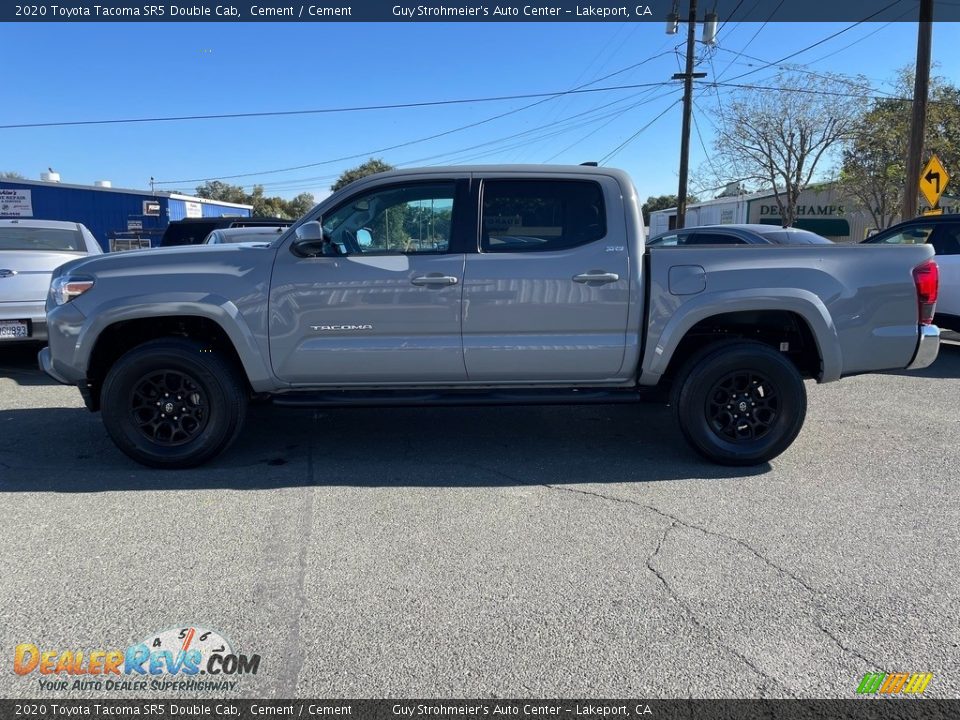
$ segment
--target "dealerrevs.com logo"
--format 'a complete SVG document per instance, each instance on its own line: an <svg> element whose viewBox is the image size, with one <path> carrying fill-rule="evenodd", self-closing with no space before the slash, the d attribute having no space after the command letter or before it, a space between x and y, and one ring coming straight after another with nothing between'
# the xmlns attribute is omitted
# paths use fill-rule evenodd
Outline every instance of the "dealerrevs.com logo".
<svg viewBox="0 0 960 720"><path fill-rule="evenodd" d="M143 640L125 648L71 649L48 649L29 642L17 644L14 651L13 671L19 676L37 677L40 689L45 691L90 690L231 691L240 683L236 676L257 674L261 656L235 653L231 643L217 631L195 626L185 626L150 634Z"/></svg>

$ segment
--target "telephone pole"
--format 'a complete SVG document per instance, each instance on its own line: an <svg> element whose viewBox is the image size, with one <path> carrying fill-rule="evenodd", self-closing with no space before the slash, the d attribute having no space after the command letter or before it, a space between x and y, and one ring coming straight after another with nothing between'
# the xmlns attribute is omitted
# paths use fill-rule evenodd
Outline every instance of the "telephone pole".
<svg viewBox="0 0 960 720"><path fill-rule="evenodd" d="M906 184L902 206L902 221L917 216L918 196L924 141L930 70L933 5L933 0L921 0L919 18L915 80L911 121L911 130L906 160Z"/></svg>
<svg viewBox="0 0 960 720"><path fill-rule="evenodd" d="M685 218L687 202L687 192L693 84L693 79L706 77L706 73L693 73L696 41L697 11L697 0L690 0L688 17L685 73L675 73L671 78L684 80L683 114L682 119L677 212L676 217L676 229L682 229L685 225ZM712 35L710 40L704 42L712 42Z"/></svg>

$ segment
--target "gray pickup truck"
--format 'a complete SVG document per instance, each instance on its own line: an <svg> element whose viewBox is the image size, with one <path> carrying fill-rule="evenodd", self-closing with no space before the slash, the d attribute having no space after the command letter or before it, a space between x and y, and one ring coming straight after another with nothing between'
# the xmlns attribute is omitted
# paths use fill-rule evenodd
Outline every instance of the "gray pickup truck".
<svg viewBox="0 0 960 720"><path fill-rule="evenodd" d="M938 356L939 330L931 324L939 277L930 246L712 246L645 249L639 197L624 171L584 166L479 166L396 171L363 178L331 196L267 246L154 249L71 261L54 272L47 307L49 346L40 352L40 367L60 382L78 386L90 411L101 411L107 431L123 453L146 465L171 468L196 466L223 451L239 433L250 398L270 398L274 404L307 407L427 405L626 403L655 398L673 405L682 432L695 449L714 462L737 465L763 463L785 450L797 436L806 415L805 377L824 383L857 373L928 366Z"/></svg>

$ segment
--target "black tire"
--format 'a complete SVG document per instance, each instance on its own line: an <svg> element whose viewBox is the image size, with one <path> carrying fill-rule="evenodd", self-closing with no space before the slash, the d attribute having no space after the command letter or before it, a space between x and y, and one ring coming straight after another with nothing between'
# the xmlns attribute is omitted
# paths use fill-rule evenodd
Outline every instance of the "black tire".
<svg viewBox="0 0 960 720"><path fill-rule="evenodd" d="M751 341L730 341L708 346L692 356L683 367L674 384L671 402L682 433L692 447L709 460L723 465L742 466L761 464L779 455L793 443L803 425L807 402L804 381L791 361L768 345Z"/></svg>
<svg viewBox="0 0 960 720"><path fill-rule="evenodd" d="M248 396L245 383L232 363L207 346L187 339L167 338L147 342L127 352L110 369L101 389L101 410L105 427L117 447L131 458L147 466L172 469L195 467L218 455L232 443L241 430L245 416Z"/></svg>

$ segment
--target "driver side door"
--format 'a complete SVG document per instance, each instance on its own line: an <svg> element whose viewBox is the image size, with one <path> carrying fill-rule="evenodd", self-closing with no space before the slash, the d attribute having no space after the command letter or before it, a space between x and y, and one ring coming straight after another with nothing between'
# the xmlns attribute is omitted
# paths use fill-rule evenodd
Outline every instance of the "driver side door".
<svg viewBox="0 0 960 720"><path fill-rule="evenodd" d="M462 294L465 257L460 236L465 225L460 215L469 213L468 179L395 182L359 192L323 214L324 236L332 242L332 248L317 256L299 256L292 245L279 249L270 289L270 350L274 372L283 381L304 385L382 385L456 383L466 380L461 337Z"/></svg>

